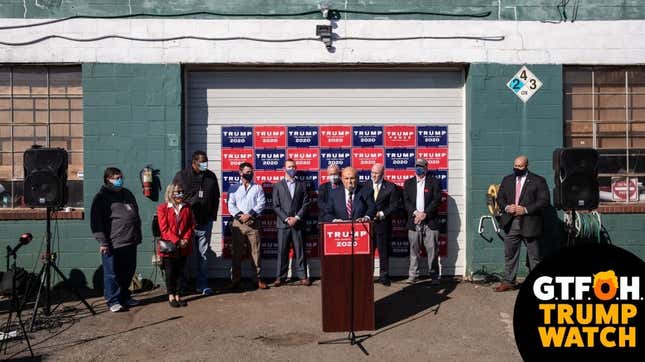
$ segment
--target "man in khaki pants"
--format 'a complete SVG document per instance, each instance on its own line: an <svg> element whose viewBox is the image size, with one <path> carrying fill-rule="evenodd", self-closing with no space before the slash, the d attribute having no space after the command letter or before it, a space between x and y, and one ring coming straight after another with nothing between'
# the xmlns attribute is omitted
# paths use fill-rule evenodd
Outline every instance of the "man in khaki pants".
<svg viewBox="0 0 645 362"><path fill-rule="evenodd" d="M235 289L239 287L241 276L241 264L244 251L244 244L248 241L251 251L251 264L255 271L254 279L256 280L259 289L268 289L267 285L261 280L261 269L260 262L261 252L260 223L258 219L264 208L265 204L265 197L263 188L253 181L253 168L251 164L245 162L239 165L240 183L230 187L228 195L228 208L230 213L234 218L231 229L232 233L233 246L232 261L232 284L226 289Z"/></svg>

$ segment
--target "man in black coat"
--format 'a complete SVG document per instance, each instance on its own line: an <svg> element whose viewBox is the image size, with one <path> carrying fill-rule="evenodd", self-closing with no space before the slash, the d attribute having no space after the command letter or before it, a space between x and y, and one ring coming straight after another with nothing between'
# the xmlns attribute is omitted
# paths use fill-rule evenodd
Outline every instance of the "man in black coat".
<svg viewBox="0 0 645 362"><path fill-rule="evenodd" d="M376 162L371 169L371 180L365 184L367 193L373 195L376 213L374 219L373 227L374 235L373 246L377 248L379 253L379 282L385 286L390 286L389 273L389 259L388 250L391 238L392 224L392 214L400 208L401 198L401 193L395 184L384 179L384 165Z"/></svg>
<svg viewBox="0 0 645 362"><path fill-rule="evenodd" d="M410 257L409 276L406 283L413 284L419 279L419 260L422 242L427 252L428 270L432 270L432 263L436 252L440 225L440 221L438 217L438 209L441 198L441 187L439 181L428 172L428 162L424 159L417 159L415 163L415 170L416 176L409 178L404 184L403 198L407 217L407 227L410 246ZM430 275L434 284L438 282L437 275Z"/></svg>
<svg viewBox="0 0 645 362"><path fill-rule="evenodd" d="M204 151L197 150L193 153L191 164L183 170L179 171L175 176L174 181L179 183L183 186L185 194L185 200L190 206L195 219L195 225L194 236L196 245L195 249L199 260L198 264L197 281L196 289L200 294L209 295L213 294L212 289L208 287L208 277L209 255L213 253L210 248L211 235L213 223L217 218L220 195L220 190L217 178L214 173L207 168L208 164L208 159Z"/></svg>
<svg viewBox="0 0 645 362"><path fill-rule="evenodd" d="M543 211L550 203L549 189L544 178L528 171L528 160L526 156L518 156L514 161L513 174L505 176L498 191L497 201L502 213L501 226L504 231L503 235L505 247L505 276L503 282L494 291L501 292L515 289L515 281L519 263L521 243L524 242L528 250L529 266L531 270L541 261L538 240L542 233L543 227Z"/></svg>
<svg viewBox="0 0 645 362"><path fill-rule="evenodd" d="M276 280L272 286L277 287L281 286L287 277L288 265L289 243L292 240L295 256L296 272L301 284L307 286L312 285L307 276L304 249L303 231L305 214L310 204L310 200L304 183L296 179L296 164L294 160L288 159L285 163L285 178L279 182L273 185L272 197L273 203L273 208L276 215L276 225L278 232L278 247L277 270Z"/></svg>

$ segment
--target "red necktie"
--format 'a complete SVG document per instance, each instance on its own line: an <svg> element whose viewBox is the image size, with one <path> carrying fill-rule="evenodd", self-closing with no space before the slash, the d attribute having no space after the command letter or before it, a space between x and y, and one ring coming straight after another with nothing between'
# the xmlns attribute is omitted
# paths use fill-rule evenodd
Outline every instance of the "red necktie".
<svg viewBox="0 0 645 362"><path fill-rule="evenodd" d="M352 218L352 195L351 192L348 196L346 206L346 211L348 216L348 220Z"/></svg>
<svg viewBox="0 0 645 362"><path fill-rule="evenodd" d="M522 187L521 181L521 177L517 177L515 195L515 205L518 205L519 203L520 196Z"/></svg>

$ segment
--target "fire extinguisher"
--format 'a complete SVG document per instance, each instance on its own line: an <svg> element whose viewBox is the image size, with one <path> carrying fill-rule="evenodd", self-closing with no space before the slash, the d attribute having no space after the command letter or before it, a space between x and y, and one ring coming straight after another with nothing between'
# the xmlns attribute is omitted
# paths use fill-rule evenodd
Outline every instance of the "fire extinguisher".
<svg viewBox="0 0 645 362"><path fill-rule="evenodd" d="M146 166L140 172L140 176L142 184L143 189L143 193L146 197L150 197L152 193L153 181L153 172L154 172L150 164Z"/></svg>

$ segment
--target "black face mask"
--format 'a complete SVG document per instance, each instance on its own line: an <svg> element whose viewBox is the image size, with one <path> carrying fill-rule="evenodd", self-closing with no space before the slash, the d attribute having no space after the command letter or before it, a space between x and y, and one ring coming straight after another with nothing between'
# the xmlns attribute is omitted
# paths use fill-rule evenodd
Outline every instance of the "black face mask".
<svg viewBox="0 0 645 362"><path fill-rule="evenodd" d="M253 173L250 173L246 174L242 174L242 178L243 178L248 181L251 182L253 178Z"/></svg>
<svg viewBox="0 0 645 362"><path fill-rule="evenodd" d="M528 171L528 169L523 169L513 168L513 169L515 176L520 177L525 176Z"/></svg>

